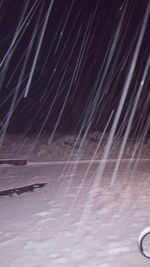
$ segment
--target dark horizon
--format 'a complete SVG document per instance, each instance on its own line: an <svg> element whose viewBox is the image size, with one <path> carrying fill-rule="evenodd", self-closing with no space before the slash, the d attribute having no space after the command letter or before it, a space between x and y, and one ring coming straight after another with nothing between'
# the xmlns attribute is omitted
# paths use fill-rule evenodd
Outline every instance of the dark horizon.
<svg viewBox="0 0 150 267"><path fill-rule="evenodd" d="M0 107L0 118L1 132L5 128L6 132L12 133L50 133L54 130L62 132L78 132L82 129L83 133L88 127L91 132L95 130L103 131L110 120L106 131L110 131L113 123L129 72L148 5L148 0L140 1L91 1L80 0L68 1L38 1L34 1L27 6L28 1L18 2L7 1L1 4L0 30L1 38L1 66ZM116 132L121 135L125 133L129 120L148 60L150 44L149 31L150 19L149 17L145 30L138 57L129 88L117 126ZM150 98L149 89L149 78L147 73L131 127L130 135L143 135L144 131L148 137L150 120L149 115ZM24 98L38 47L46 14L51 3L53 4L39 52L27 96ZM20 31L12 46L13 39L18 29Z"/></svg>

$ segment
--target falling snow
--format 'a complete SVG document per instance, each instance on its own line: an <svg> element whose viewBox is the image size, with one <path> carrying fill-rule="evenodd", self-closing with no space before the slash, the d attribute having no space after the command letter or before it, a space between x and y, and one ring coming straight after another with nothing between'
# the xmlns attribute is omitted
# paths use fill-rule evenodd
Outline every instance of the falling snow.
<svg viewBox="0 0 150 267"><path fill-rule="evenodd" d="M51 267L59 266L72 267L118 267L122 266L141 267L146 265L146 260L137 252L137 242L139 234L144 228L149 226L149 215L150 141L150 98L149 89L150 55L149 51L150 43L149 35L150 1L146 0L140 2L119 0L116 4L112 1L84 1L29 0L4 3L0 4L1 11L0 22L1 36L0 77L0 191L11 189L15 193L15 189L44 183L44 187L10 196L0 196L0 219L1 223L0 234L1 267L9 266L16 267L22 266ZM27 166L12 166L4 160L27 159Z"/></svg>

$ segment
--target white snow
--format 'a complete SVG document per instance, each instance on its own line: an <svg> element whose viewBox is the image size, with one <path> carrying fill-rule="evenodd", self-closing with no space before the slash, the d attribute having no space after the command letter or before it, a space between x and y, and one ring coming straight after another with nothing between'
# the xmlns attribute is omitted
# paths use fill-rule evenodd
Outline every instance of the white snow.
<svg viewBox="0 0 150 267"><path fill-rule="evenodd" d="M109 188L109 184L115 165L115 160L108 160L102 180L98 188L94 192L93 206L89 208L86 221L82 220L85 208L88 208L88 198L98 165L98 161L93 163L83 183L84 175L89 165L88 161L71 164L53 162L53 164L31 163L26 166L0 166L0 186L1 190L23 186L43 182L48 184L41 189L26 193L13 197L0 197L0 252L1 267L34 267L96 267L118 267L122 266L139 267L144 267L148 265L148 259L142 257L137 248L137 243L140 232L149 225L150 200L149 199L150 190L149 186L150 182L150 160L143 159L136 162L128 160L122 161L117 175L118 179L114 188Z"/></svg>
<svg viewBox="0 0 150 267"><path fill-rule="evenodd" d="M82 136L75 135L55 134L55 135L50 145L48 144L49 136L44 135L40 137L38 141L35 144L36 135L18 136L14 135L6 135L3 145L0 152L0 158L15 158L14 157L20 158L27 157L28 160L33 161L43 161L47 162L51 161L78 160L91 160L97 148L100 139L102 135L100 132L95 132L91 134L88 134L83 143ZM135 158L140 149L140 158L150 158L150 141L147 140L144 142L134 139L129 139L124 150L123 158L129 158L133 157L133 151L136 151ZM111 149L110 148L109 158L116 159L122 143L122 139L114 139ZM108 137L106 133L103 137L96 154L94 160L98 160L103 158L103 153Z"/></svg>

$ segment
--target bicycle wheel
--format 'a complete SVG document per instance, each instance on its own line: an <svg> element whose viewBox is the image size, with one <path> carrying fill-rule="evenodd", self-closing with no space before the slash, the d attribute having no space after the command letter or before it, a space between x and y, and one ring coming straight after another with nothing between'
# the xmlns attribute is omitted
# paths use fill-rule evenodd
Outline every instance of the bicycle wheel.
<svg viewBox="0 0 150 267"><path fill-rule="evenodd" d="M141 232L141 233L139 237L138 243L138 247L141 254L145 257L150 259L150 227L149 227L145 229Z"/></svg>

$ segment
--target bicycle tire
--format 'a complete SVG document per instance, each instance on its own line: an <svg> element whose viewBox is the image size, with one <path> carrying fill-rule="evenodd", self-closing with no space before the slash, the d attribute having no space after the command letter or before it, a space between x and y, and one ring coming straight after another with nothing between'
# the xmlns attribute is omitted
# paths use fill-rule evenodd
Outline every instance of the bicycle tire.
<svg viewBox="0 0 150 267"><path fill-rule="evenodd" d="M150 259L150 243L149 246L149 251L145 251L144 248L144 243L146 238L149 237L150 240L150 227L147 228L145 228L141 233L139 237L138 244L138 248L141 254L145 257L149 259Z"/></svg>

